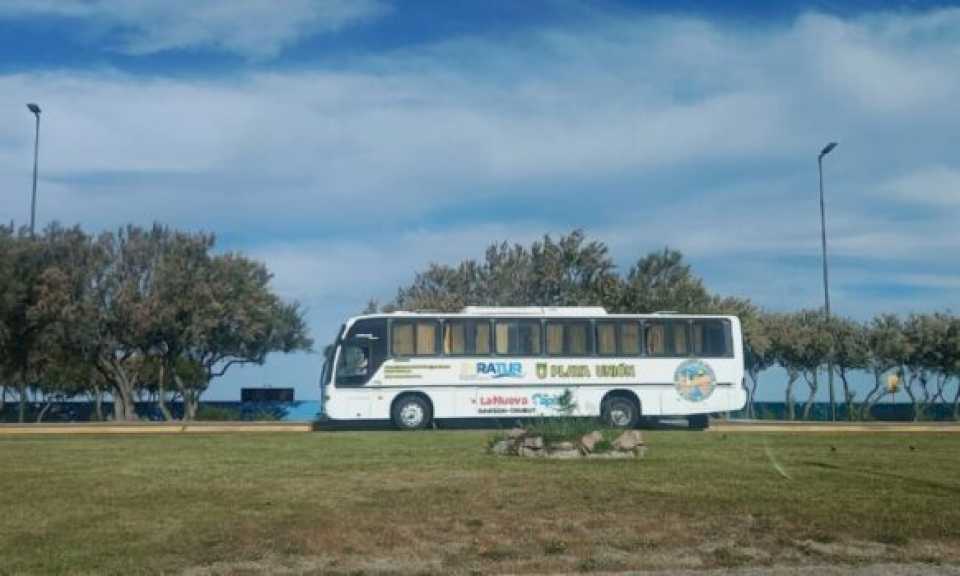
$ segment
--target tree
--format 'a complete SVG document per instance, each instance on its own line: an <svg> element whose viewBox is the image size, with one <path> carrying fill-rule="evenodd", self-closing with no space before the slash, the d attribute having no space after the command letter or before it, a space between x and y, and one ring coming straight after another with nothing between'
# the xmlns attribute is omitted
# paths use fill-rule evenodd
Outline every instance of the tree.
<svg viewBox="0 0 960 576"><path fill-rule="evenodd" d="M945 350L943 343L947 340L950 327L949 319L943 314L911 314L902 326L908 347L905 362L908 374L904 387L913 407L913 418L917 421L926 417L926 412L936 392L932 392L929 386L931 377L936 379L944 377L942 370L950 364L950 359L942 357Z"/></svg>
<svg viewBox="0 0 960 576"><path fill-rule="evenodd" d="M8 392L10 361L10 355L12 343L12 332L8 323L11 318L11 310L17 291L16 284L20 283L14 271L14 260L15 240L13 226L0 225L0 421L6 406Z"/></svg>
<svg viewBox="0 0 960 576"><path fill-rule="evenodd" d="M874 380L874 385L867 393L861 406L860 419L867 419L873 407L885 396L888 391L883 380L890 370L895 370L895 375L902 376L903 369L909 350L909 345L904 334L902 321L895 314L883 314L873 318L866 327L865 334L868 351L868 361L867 370L872 373Z"/></svg>
<svg viewBox="0 0 960 576"><path fill-rule="evenodd" d="M752 418L756 417L754 405L761 373L777 363L771 337L771 327L774 317L758 308L746 299L729 297L725 298L713 297L709 306L704 312L734 315L740 319L743 338L744 358L744 367L751 384L747 390L747 417Z"/></svg>
<svg viewBox="0 0 960 576"><path fill-rule="evenodd" d="M830 332L833 338L832 365L842 382L845 406L848 420L853 420L855 415L852 404L855 394L851 389L849 382L850 370L866 370L870 362L870 347L868 341L867 330L864 325L849 319L838 317L832 317L830 323Z"/></svg>
<svg viewBox="0 0 960 576"><path fill-rule="evenodd" d="M661 252L653 252L642 258L630 269L618 309L635 313L645 313L668 310L680 312L701 312L710 305L710 296L701 279L693 275L690 266L684 263L682 253L665 247Z"/></svg>
<svg viewBox="0 0 960 576"><path fill-rule="evenodd" d="M158 350L163 362L163 374L171 379L184 402L184 419L195 418L201 396L214 378L224 375L230 367L240 364L262 364L269 353L309 350L313 343L307 334L302 311L297 303L284 303L269 288L271 276L264 265L237 254L211 256L208 252L213 243L213 237L180 235L173 236L158 266L155 290L150 299L151 317L149 347Z"/></svg>
<svg viewBox="0 0 960 576"><path fill-rule="evenodd" d="M396 299L384 309L456 311L467 305L512 306L534 305L547 306L604 305L610 307L616 306L620 291L620 282L605 245L597 241L587 241L582 231L577 230L555 241L548 235L533 243L528 251L523 245L502 243L488 246L482 262L467 259L454 266L431 263L425 272L417 273L412 285L399 289Z"/></svg>
<svg viewBox="0 0 960 576"><path fill-rule="evenodd" d="M830 334L826 327L823 315L819 310L803 310L797 313L772 316L770 321L772 353L782 367L787 371L788 379L787 386L785 391L788 417L795 420L795 406L792 392L796 381L802 377L808 386L809 392L808 397L804 404L802 417L807 420L810 416L814 400L819 387L819 370L826 363L831 347Z"/></svg>
<svg viewBox="0 0 960 576"><path fill-rule="evenodd" d="M168 232L158 225L149 231L132 225L115 233L102 233L96 240L87 243L85 263L75 269L79 290L74 295L66 283L52 284L49 293L62 325L65 345L97 370L109 387L114 406L114 419L136 420L135 403L143 372L148 365L144 360L151 318L149 297L154 277L154 265L162 238Z"/></svg>

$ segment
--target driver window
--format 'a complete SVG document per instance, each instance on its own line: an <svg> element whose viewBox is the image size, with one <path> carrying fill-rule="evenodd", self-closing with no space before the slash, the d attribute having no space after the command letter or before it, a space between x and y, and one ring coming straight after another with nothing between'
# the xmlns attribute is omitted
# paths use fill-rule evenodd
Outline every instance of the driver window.
<svg viewBox="0 0 960 576"><path fill-rule="evenodd" d="M340 357L338 369L337 373L338 377L347 377L366 376L368 372L370 359L370 350L368 346L362 345L350 344L343 347Z"/></svg>

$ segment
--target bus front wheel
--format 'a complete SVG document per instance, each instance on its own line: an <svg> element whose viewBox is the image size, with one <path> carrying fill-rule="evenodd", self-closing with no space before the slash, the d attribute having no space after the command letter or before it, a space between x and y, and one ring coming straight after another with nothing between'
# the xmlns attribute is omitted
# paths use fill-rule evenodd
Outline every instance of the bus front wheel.
<svg viewBox="0 0 960 576"><path fill-rule="evenodd" d="M428 401L423 397L416 395L408 395L400 398L394 403L392 411L392 420L395 426L403 430L413 430L422 429L428 427L432 420L432 409Z"/></svg>
<svg viewBox="0 0 960 576"><path fill-rule="evenodd" d="M622 396L614 396L604 400L601 412L601 418L606 425L616 428L635 428L639 420L639 408L636 402L629 398Z"/></svg>

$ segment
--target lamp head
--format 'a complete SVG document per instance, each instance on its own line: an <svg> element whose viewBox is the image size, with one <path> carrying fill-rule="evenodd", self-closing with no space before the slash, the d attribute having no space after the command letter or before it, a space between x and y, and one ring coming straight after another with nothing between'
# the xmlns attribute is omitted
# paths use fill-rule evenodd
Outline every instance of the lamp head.
<svg viewBox="0 0 960 576"><path fill-rule="evenodd" d="M837 143L835 142L830 142L823 148L819 155L819 159L826 155L830 153L837 145Z"/></svg>
<svg viewBox="0 0 960 576"><path fill-rule="evenodd" d="M28 108L33 114L38 115L42 112L40 108L37 104L33 103L28 103L27 106Z"/></svg>

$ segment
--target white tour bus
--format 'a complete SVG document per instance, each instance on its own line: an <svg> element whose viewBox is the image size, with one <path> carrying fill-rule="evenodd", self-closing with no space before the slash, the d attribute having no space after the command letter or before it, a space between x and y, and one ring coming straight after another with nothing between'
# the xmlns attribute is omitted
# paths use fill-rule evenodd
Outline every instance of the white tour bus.
<svg viewBox="0 0 960 576"><path fill-rule="evenodd" d="M587 307L468 307L456 314L399 312L351 317L341 328L334 344L326 348L321 384L323 415L334 420L391 419L398 428L413 429L428 427L435 418L524 418L559 415L559 399L568 389L572 394L575 416L600 416L610 426L633 427L641 416L689 417L691 427L706 427L708 414L741 409L746 403L741 328L737 317L662 313L643 315L608 314L603 308Z"/></svg>

